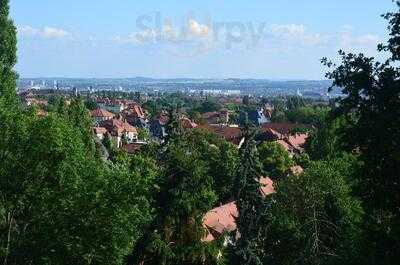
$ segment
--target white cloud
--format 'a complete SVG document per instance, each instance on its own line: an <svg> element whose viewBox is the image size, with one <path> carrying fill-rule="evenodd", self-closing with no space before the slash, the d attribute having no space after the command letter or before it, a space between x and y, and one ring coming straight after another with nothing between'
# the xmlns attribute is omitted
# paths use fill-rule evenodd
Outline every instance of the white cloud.
<svg viewBox="0 0 400 265"><path fill-rule="evenodd" d="M270 32L273 36L289 41L299 42L306 45L313 46L321 44L323 40L323 36L321 34L308 32L306 26L302 24L286 24L282 25L276 24L270 25Z"/></svg>
<svg viewBox="0 0 400 265"><path fill-rule="evenodd" d="M34 28L30 26L19 26L21 27L17 27L17 32L22 36L33 36L38 35L39 31L39 30Z"/></svg>
<svg viewBox="0 0 400 265"><path fill-rule="evenodd" d="M61 38L66 36L70 34L66 31L65 30L51 27L45 27L41 32L42 37L47 38Z"/></svg>
<svg viewBox="0 0 400 265"><path fill-rule="evenodd" d="M367 34L355 36L355 35L352 30L354 29L350 28L347 28L340 32L339 32L337 36L338 40L338 44L341 48L345 50L356 51L366 49L371 50L375 50L379 42L381 41L378 35L372 34Z"/></svg>
<svg viewBox="0 0 400 265"><path fill-rule="evenodd" d="M367 35L363 35L356 38L355 41L358 45L369 46L369 47L379 45L377 44L381 41L380 40L379 36L372 34L365 34Z"/></svg>
<svg viewBox="0 0 400 265"><path fill-rule="evenodd" d="M189 19L188 22L188 31L191 35L199 37L205 37L209 35L210 31L209 27L200 23L193 19Z"/></svg>
<svg viewBox="0 0 400 265"><path fill-rule="evenodd" d="M42 29L35 28L30 26L18 26L17 29L18 34L23 37L39 37L49 39L66 37L70 33L67 31L59 28L49 27L47 26Z"/></svg>
<svg viewBox="0 0 400 265"><path fill-rule="evenodd" d="M150 28L146 29L124 36L117 35L112 38L113 41L121 44L126 43L138 44L159 42L166 43L174 43L192 41L200 40L204 40L211 35L209 27L200 23L193 19L189 19L183 27L179 28L175 27L170 21L166 20L163 25L161 29L155 28Z"/></svg>
<svg viewBox="0 0 400 265"><path fill-rule="evenodd" d="M282 25L274 24L270 26L271 32L277 35L287 37L300 37L304 35L306 31L306 30L305 26L301 24L292 24Z"/></svg>

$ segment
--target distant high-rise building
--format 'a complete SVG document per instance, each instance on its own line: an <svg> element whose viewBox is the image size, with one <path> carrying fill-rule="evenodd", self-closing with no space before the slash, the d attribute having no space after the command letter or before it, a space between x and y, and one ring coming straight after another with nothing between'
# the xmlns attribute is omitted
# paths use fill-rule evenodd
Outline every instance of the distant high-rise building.
<svg viewBox="0 0 400 265"><path fill-rule="evenodd" d="M53 83L54 89L58 90L59 88L57 80L54 80Z"/></svg>

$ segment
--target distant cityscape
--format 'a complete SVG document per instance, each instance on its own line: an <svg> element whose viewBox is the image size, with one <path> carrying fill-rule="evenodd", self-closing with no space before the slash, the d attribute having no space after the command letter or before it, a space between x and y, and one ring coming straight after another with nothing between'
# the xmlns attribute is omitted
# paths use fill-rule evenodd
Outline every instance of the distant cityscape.
<svg viewBox="0 0 400 265"><path fill-rule="evenodd" d="M193 94L237 96L243 95L262 96L297 96L322 100L327 100L342 96L339 89L328 90L332 83L330 80L289 80L279 81L263 79L195 79L188 78L172 79L158 79L139 77L134 78L115 79L85 78L20 78L17 85L19 92L30 90L68 90L86 94L101 91L135 92L148 93L166 93L181 92L185 94Z"/></svg>

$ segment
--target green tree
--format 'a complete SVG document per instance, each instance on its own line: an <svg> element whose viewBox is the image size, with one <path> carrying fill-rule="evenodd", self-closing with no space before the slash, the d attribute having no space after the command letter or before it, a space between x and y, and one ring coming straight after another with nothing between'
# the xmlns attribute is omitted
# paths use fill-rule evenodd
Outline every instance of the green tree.
<svg viewBox="0 0 400 265"><path fill-rule="evenodd" d="M253 130L245 127L244 132L245 141L240 150L239 161L234 187L234 192L239 216L236 220L237 228L241 237L237 240L230 258L230 264L261 265L261 261L262 251L259 246L260 224L260 217L265 207L265 202L260 191L261 185L259 180L262 175L262 166L259 160L259 156L254 138L254 134Z"/></svg>
<svg viewBox="0 0 400 265"><path fill-rule="evenodd" d="M366 57L362 54L350 54L340 51L341 65L335 65L326 59L322 60L326 65L335 68L326 76L333 81L333 85L341 88L344 96L339 102L340 107L336 109L336 115L344 117L349 124L344 133L344 140L349 150L357 150L360 154L360 158L364 165L358 179L357 193L362 199L364 208L367 213L365 220L365 234L370 243L365 254L368 258L366 263L373 264L393 264L397 262L400 256L400 196L400 140L400 71L399 67L400 55L400 2L396 1L397 11L384 16L389 22L389 39L387 43L378 46L379 51L385 52L390 58L384 62L378 62L373 58Z"/></svg>
<svg viewBox="0 0 400 265"><path fill-rule="evenodd" d="M288 153L279 143L275 142L265 142L258 148L260 160L263 166L263 168L267 175L274 179L279 179L285 176L288 171L294 164Z"/></svg>
<svg viewBox="0 0 400 265"><path fill-rule="evenodd" d="M312 163L301 176L292 176L276 184L276 194L273 194L271 207L265 216L263 228L263 235L265 255L264 264L280 265L291 264L364 264L358 262L360 258L361 226L363 212L360 201L351 195L351 189L346 180L351 177L356 171L357 166L345 160L340 159L333 161Z"/></svg>
<svg viewBox="0 0 400 265"><path fill-rule="evenodd" d="M206 165L208 173L213 179L213 188L219 198L217 203L224 203L232 199L233 199L233 187L238 161L238 148L221 137L211 132L204 129L196 129L190 131L187 138L193 146L201 155L201 159Z"/></svg>
<svg viewBox="0 0 400 265"><path fill-rule="evenodd" d="M144 128L139 128L137 129L138 131L138 139L141 140L146 141L150 140L150 134L148 130Z"/></svg>
<svg viewBox="0 0 400 265"><path fill-rule="evenodd" d="M32 119L25 123L26 129L25 137L14 148L13 155L19 159L15 165L9 164L2 168L1 191L4 208L11 221L0 227L2 242L10 242L7 249L1 257L6 257L10 264L122 264L124 256L130 252L132 245L141 234L142 228L150 219L150 207L148 189L156 173L141 174L133 173L121 166L104 165L87 151L86 145L80 135L75 133L75 128L62 118L54 115L41 119Z"/></svg>
<svg viewBox="0 0 400 265"><path fill-rule="evenodd" d="M207 175L207 169L205 164L201 159L201 155L193 149L193 146L180 137L177 139L169 139L162 161L165 173L157 180L158 191L155 197L156 207L156 217L139 244L137 244L129 261L132 264L159 264L166 265L185 264L189 265L204 264L218 264L222 261L218 257L218 249L214 243L201 242L206 233L202 223L202 218L207 211L212 208L216 200L216 196L212 189L212 178Z"/></svg>
<svg viewBox="0 0 400 265"><path fill-rule="evenodd" d="M86 99L84 103L85 103L86 108L89 110L94 110L98 108L98 104L97 103L94 99L90 98Z"/></svg>
<svg viewBox="0 0 400 265"><path fill-rule="evenodd" d="M0 96L3 100L15 102L16 100L15 93L16 95L16 81L17 75L13 69L17 61L17 57L16 53L17 49L16 44L17 44L16 29L9 17L9 0L1 0L0 3Z"/></svg>
<svg viewBox="0 0 400 265"><path fill-rule="evenodd" d="M310 158L314 160L329 160L334 158L338 156L346 149L345 146L346 145L345 140L343 137L343 133L346 128L348 124L344 118L338 118L334 119L326 119L324 122L317 130L313 131L307 139L305 145L305 149Z"/></svg>

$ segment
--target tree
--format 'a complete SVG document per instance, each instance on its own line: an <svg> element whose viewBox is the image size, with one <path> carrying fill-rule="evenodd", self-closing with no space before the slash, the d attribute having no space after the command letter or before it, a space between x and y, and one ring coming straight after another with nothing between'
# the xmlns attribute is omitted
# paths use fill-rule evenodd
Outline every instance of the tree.
<svg viewBox="0 0 400 265"><path fill-rule="evenodd" d="M8 227L0 226L1 240L9 238L10 243L4 256L8 259L8 264L97 264L101 263L122 264L124 256L130 252L132 245L141 234L142 228L150 219L150 209L148 189L156 173L149 171L145 174L132 173L122 166L104 165L87 151L86 145L80 135L75 133L75 128L62 118L54 115L41 119L33 119L24 124L27 128L23 139L14 147L13 156L18 157L18 162L13 165L9 164L2 167L1 188L3 207L11 220Z"/></svg>
<svg viewBox="0 0 400 265"><path fill-rule="evenodd" d="M233 199L233 187L238 161L238 148L221 137L211 132L204 129L194 129L189 132L187 136L188 141L190 141L195 150L197 150L201 155L201 160L206 164L208 175L212 177L213 181L213 189L218 197L218 203L225 203Z"/></svg>
<svg viewBox="0 0 400 265"><path fill-rule="evenodd" d="M262 175L262 166L258 158L258 153L254 137L254 131L247 127L244 131L245 140L243 145L240 150L239 161L234 187L234 192L239 216L236 220L237 228L240 234L240 238L236 241L231 258L230 264L257 265L261 265L261 255L262 251L259 246L260 225L261 213L264 211L265 203L260 191L261 186L259 180Z"/></svg>
<svg viewBox="0 0 400 265"><path fill-rule="evenodd" d="M206 232L202 224L202 220L205 213L212 208L216 200L216 196L212 189L212 178L208 176L205 163L201 160L200 155L189 142L180 136L176 139L172 138L168 143L162 161L164 173L157 181L158 191L155 196L156 214L154 221L149 227L147 232L136 246L129 260L129 264L155 264L170 265L181 264L186 265L218 264L222 261L218 257L218 249L214 243L202 242Z"/></svg>
<svg viewBox="0 0 400 265"><path fill-rule="evenodd" d="M13 69L17 61L17 57L16 53L17 49L16 43L17 45L16 29L12 22L9 18L9 0L1 0L0 3L0 98L11 103L16 101L15 93L16 95L16 81L17 75Z"/></svg>
<svg viewBox="0 0 400 265"><path fill-rule="evenodd" d="M361 174L357 176L359 184L357 192L363 202L363 206L367 214L365 220L365 235L370 243L366 250L367 262L371 264L392 264L397 262L400 256L400 232L399 228L400 220L400 140L400 70L399 66L400 56L400 2L396 1L398 10L394 13L390 13L384 16L389 22L389 39L386 44L379 45L378 50L387 54L390 58L383 62L378 62L373 58L366 57L362 54L353 54L340 51L341 65L336 65L326 59L322 59L324 64L335 69L327 74L328 78L333 80L333 85L340 88L345 96L338 102L340 106L335 110L336 116L344 117L349 124L344 133L344 140L347 144L348 149L359 151L360 159L364 164Z"/></svg>
<svg viewBox="0 0 400 265"><path fill-rule="evenodd" d="M279 143L275 142L264 142L259 148L259 152L260 160L263 166L264 171L273 179L279 179L285 176L288 171L294 164L292 160L289 156L289 154Z"/></svg>
<svg viewBox="0 0 400 265"><path fill-rule="evenodd" d="M139 128L137 129L138 131L138 139L144 141L148 141L150 138L150 134L148 130L144 128Z"/></svg>
<svg viewBox="0 0 400 265"><path fill-rule="evenodd" d="M305 149L307 153L314 160L329 160L339 156L343 151L348 150L352 150L346 147L345 139L343 137L343 133L348 125L345 118L327 118L317 130L313 131L307 139L305 145Z"/></svg>
<svg viewBox="0 0 400 265"><path fill-rule="evenodd" d="M93 99L91 98L89 98L85 100L85 107L89 110L94 110L98 108L98 106L97 102Z"/></svg>
<svg viewBox="0 0 400 265"><path fill-rule="evenodd" d="M314 162L301 176L293 176L276 183L276 192L272 197L271 207L264 220L263 231L264 248L265 252L264 264L280 265L285 264L364 264L360 260L361 225L363 212L360 201L353 197L347 179L355 173L356 165L348 162L352 160L339 159L334 161L324 162Z"/></svg>

